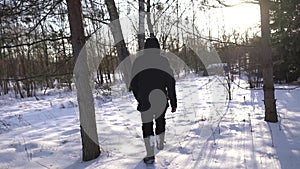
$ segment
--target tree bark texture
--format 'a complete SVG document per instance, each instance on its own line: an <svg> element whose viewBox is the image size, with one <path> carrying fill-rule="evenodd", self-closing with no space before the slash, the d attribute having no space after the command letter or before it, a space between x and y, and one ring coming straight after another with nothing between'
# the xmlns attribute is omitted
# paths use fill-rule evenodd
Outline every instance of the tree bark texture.
<svg viewBox="0 0 300 169"><path fill-rule="evenodd" d="M269 0L260 0L261 23L261 37L262 35L261 44L261 54L263 61L262 65L263 71L263 87L264 93L265 115L265 121L270 122L278 122L277 112L276 107L276 102L274 92L273 68L273 63L271 50L270 33L270 13L269 15L270 4Z"/></svg>
<svg viewBox="0 0 300 169"><path fill-rule="evenodd" d="M155 37L153 29L153 25L151 21L150 8L151 10L151 1L149 0L147 0L146 5L147 3L146 7L147 5L147 23L150 34L150 37Z"/></svg>
<svg viewBox="0 0 300 169"><path fill-rule="evenodd" d="M84 29L83 25L82 12L82 8L80 0L67 0L68 15L71 33L71 40L73 49L73 53L74 61L76 61L74 72L76 80L75 84L77 89L77 96L79 108L80 120L80 126L82 142L82 149L83 161L87 161L92 160L96 158L101 154L98 139L95 117L94 99L93 98L91 83L91 77L89 69L87 62L87 57L86 51L84 47L85 43Z"/></svg>
<svg viewBox="0 0 300 169"><path fill-rule="evenodd" d="M129 53L125 43L119 18L119 14L118 14L116 6L114 0L105 0L105 3L107 7L109 14L111 23L109 25L111 29L113 35L114 41L117 51L118 57L120 62L122 62L120 66L122 71L123 71L124 79L127 86L129 89L130 77L131 67L131 63L130 59L126 59L129 55Z"/></svg>
<svg viewBox="0 0 300 169"><path fill-rule="evenodd" d="M145 0L139 0L139 24L138 41L138 50L140 50L144 49L145 33Z"/></svg>

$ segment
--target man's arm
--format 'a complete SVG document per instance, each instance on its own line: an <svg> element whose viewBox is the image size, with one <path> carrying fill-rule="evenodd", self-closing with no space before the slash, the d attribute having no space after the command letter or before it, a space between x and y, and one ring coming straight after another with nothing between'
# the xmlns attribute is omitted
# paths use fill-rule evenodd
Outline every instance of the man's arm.
<svg viewBox="0 0 300 169"><path fill-rule="evenodd" d="M175 112L177 107L177 101L175 87L175 79L172 77L170 75L167 81L167 85L168 97L169 97L172 109L172 112Z"/></svg>
<svg viewBox="0 0 300 169"><path fill-rule="evenodd" d="M138 74L134 76L131 80L130 86L130 90L132 90L134 96L137 100L138 85Z"/></svg>
<svg viewBox="0 0 300 169"><path fill-rule="evenodd" d="M175 86L176 84L173 72L169 65L169 62L168 64L168 68L169 70L166 76L166 84L167 88L168 96L169 97L172 109L172 112L175 112L177 107L177 102L176 91Z"/></svg>

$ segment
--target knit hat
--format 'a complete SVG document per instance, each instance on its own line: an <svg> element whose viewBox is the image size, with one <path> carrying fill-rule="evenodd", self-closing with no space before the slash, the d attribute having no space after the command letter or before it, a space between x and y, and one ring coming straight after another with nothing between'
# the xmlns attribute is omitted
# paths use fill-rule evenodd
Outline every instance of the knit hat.
<svg viewBox="0 0 300 169"><path fill-rule="evenodd" d="M155 38L147 38L145 44L144 49L152 48L156 48L160 49L160 45L157 38L153 37Z"/></svg>

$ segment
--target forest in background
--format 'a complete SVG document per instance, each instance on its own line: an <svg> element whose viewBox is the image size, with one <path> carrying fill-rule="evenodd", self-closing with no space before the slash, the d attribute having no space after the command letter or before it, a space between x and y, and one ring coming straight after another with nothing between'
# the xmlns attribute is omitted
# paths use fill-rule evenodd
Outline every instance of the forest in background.
<svg viewBox="0 0 300 169"><path fill-rule="evenodd" d="M15 96L20 98L35 96L37 90L45 91L58 86L72 88L74 61L72 55L71 37L68 19L67 3L62 0L47 1L43 0L30 0L26 1L20 0L0 0L0 66L0 95L4 95L14 90ZM256 86L261 84L262 73L260 51L261 43L260 33L252 34L248 32L239 32L234 30L230 33L223 34L219 37L203 36L201 29L210 29L209 27L201 28L201 25L195 23L196 11L222 7L228 7L224 1L193 0L183 6L178 0L154 1L147 0L146 11L153 13L153 27L156 36L159 40L164 51L172 52L183 60L193 72L198 73L205 72L205 67L192 50L185 45L191 42L199 48L203 49L203 54L209 57L210 48L215 48L223 62L228 64L232 73L238 73L245 72ZM274 80L281 83L296 81L300 74L300 28L300 3L296 0L275 0L271 2L270 18L272 53L273 58ZM112 35L106 30L110 21L109 16L104 0L82 0L85 38L88 39L93 36L98 43L94 47L101 52L103 59L97 71L95 82L100 86L113 83L116 75L114 71L120 62L117 56L117 51L112 40ZM139 4L137 0L117 1L117 8L120 15L138 14ZM130 38L124 40L131 55L138 50L138 31L136 27L136 34ZM184 29L189 23L192 29ZM150 36L149 31L146 31L146 37Z"/></svg>

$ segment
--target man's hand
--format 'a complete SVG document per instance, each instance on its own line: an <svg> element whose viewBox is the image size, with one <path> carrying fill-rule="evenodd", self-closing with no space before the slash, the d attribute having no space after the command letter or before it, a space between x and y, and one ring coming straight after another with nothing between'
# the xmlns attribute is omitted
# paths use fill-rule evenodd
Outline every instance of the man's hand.
<svg viewBox="0 0 300 169"><path fill-rule="evenodd" d="M176 107L172 107L171 110L171 112L176 112L177 107L176 109Z"/></svg>

